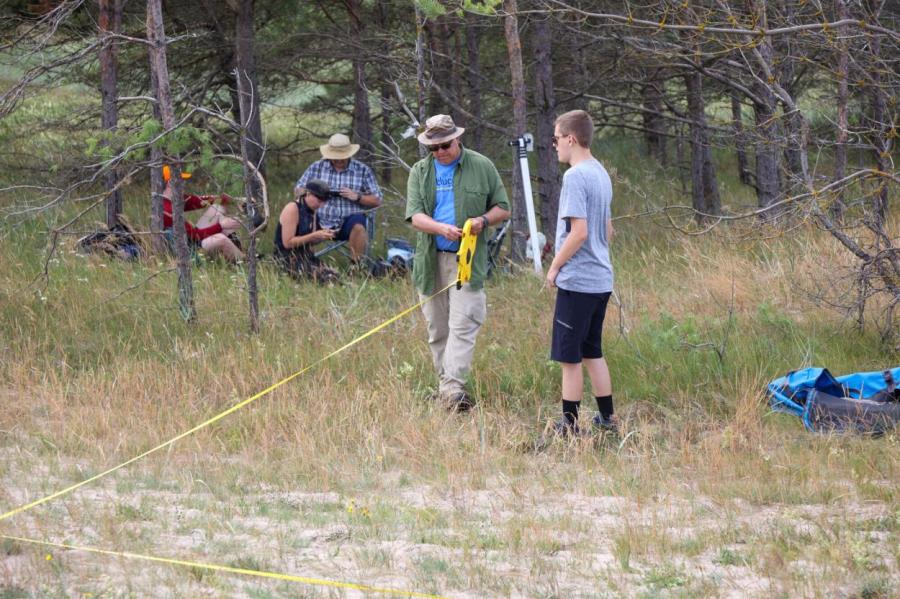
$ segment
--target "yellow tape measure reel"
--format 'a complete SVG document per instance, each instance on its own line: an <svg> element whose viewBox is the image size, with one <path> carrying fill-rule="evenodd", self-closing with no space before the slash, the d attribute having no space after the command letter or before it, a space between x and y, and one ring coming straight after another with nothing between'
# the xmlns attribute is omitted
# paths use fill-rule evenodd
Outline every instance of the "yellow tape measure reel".
<svg viewBox="0 0 900 599"><path fill-rule="evenodd" d="M462 284L471 280L472 264L475 252L477 240L477 236L471 232L471 228L472 220L467 220L463 228L463 235L460 241L460 247L457 253L458 268L457 289L461 289Z"/></svg>

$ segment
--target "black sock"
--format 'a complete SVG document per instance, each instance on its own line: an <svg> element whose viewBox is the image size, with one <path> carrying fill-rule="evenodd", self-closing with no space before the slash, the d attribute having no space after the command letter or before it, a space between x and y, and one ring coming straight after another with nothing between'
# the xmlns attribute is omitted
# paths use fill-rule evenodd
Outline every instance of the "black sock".
<svg viewBox="0 0 900 599"><path fill-rule="evenodd" d="M596 396L597 406L598 404L598 409L603 418L608 418L612 416L614 412L612 395L608 395L604 396Z"/></svg>
<svg viewBox="0 0 900 599"><path fill-rule="evenodd" d="M563 416L570 425L574 425L578 418L578 413L580 401L572 401L562 400L562 406Z"/></svg>

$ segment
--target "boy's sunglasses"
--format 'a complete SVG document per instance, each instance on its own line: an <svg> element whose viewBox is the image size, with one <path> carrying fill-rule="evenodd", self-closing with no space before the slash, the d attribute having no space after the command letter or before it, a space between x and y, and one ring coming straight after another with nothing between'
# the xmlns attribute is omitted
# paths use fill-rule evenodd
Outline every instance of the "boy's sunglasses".
<svg viewBox="0 0 900 599"><path fill-rule="evenodd" d="M440 144L432 145L426 145L427 149L431 152L436 152L436 151L449 149L453 145L453 140Z"/></svg>
<svg viewBox="0 0 900 599"><path fill-rule="evenodd" d="M568 137L569 134L565 134L567 135L562 135L558 136L554 135L551 142L553 148L557 148L560 142L563 138Z"/></svg>

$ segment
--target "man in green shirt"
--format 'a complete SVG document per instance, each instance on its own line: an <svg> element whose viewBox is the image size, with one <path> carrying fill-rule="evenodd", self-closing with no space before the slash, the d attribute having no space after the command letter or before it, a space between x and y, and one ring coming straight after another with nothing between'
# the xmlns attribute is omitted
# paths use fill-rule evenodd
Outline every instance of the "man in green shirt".
<svg viewBox="0 0 900 599"><path fill-rule="evenodd" d="M506 220L510 214L508 198L497 169L488 158L462 146L459 139L466 129L457 127L449 115L435 115L426 121L425 131L417 138L431 154L413 165L408 181L406 218L417 231L417 244L412 276L421 300L457 281L457 253L464 225L471 220L471 232L479 237L472 265L471 280L459 289L454 286L423 304L423 312L427 322L430 348L439 380L438 397L452 409L461 412L470 409L476 402L465 390L465 379L471 367L477 334L486 316L486 300L483 285L487 270L487 228Z"/></svg>

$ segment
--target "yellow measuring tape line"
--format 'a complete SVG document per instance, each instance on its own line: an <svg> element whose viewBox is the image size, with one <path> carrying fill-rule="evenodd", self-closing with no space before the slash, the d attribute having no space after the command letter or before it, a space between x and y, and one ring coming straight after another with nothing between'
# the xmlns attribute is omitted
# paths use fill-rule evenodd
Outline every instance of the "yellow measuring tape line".
<svg viewBox="0 0 900 599"><path fill-rule="evenodd" d="M414 305L406 309L309 365L207 420L176 436L130 459L87 479L44 497L8 511L0 516L1 521L72 492L81 487L102 478L182 439L187 436L220 420L264 396L308 371L380 331L408 314L455 285L460 286L462 275L467 282L471 276L471 267L476 237L470 233L467 222L459 256L458 276L457 280ZM239 568L125 552L119 552L89 547L70 545L0 534L0 538L37 545L145 560L168 564L200 568L211 570L325 586L414 597L433 598L441 599L440 596L393 589L385 589L357 584ZM461 248L465 246L472 249L464 254ZM467 246L465 240L469 238L473 239Z"/></svg>
<svg viewBox="0 0 900 599"><path fill-rule="evenodd" d="M1 521L62 496L66 495L79 488L106 476L180 440L216 422L237 411L322 363L355 345L385 328L450 288L457 283L454 282L434 294L383 322L370 330L311 364L265 389L171 439L160 444L124 462L87 479L56 492L6 512L0 516Z"/></svg>
<svg viewBox="0 0 900 599"><path fill-rule="evenodd" d="M129 552L121 552L89 547L44 541L0 534L0 539L8 540L54 548L95 553L105 555L123 557L148 561L171 565L191 567L223 572L302 583L313 585L354 590L372 593L399 595L410 597L433 599L443 599L443 596L395 589L374 587L366 585L313 578L273 572L261 571L183 560L159 557Z"/></svg>

